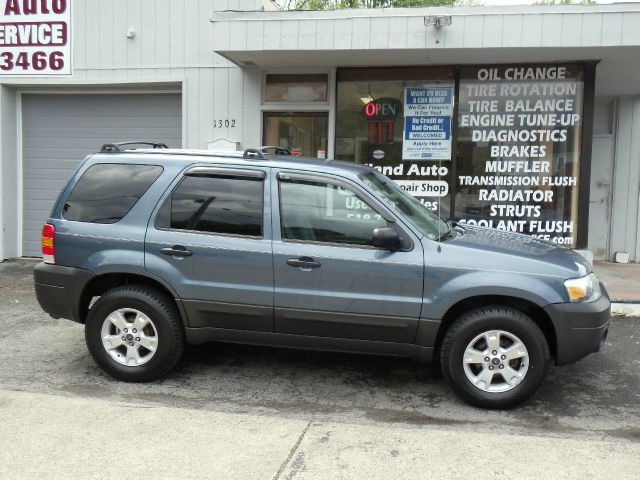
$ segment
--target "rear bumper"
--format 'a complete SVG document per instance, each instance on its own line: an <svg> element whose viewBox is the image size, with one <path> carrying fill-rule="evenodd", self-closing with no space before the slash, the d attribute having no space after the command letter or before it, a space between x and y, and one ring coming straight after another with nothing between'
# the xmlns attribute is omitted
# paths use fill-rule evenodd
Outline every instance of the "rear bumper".
<svg viewBox="0 0 640 480"><path fill-rule="evenodd" d="M80 297L86 283L93 278L94 274L86 270L70 267L38 263L34 269L34 279L36 296L41 308L53 318L65 318L81 323L80 310Z"/></svg>
<svg viewBox="0 0 640 480"><path fill-rule="evenodd" d="M557 355L556 362L558 366L575 362L601 349L608 333L610 314L610 301L606 290L602 286L602 296L594 302L580 303L568 303L552 304L545 307L545 311L551 319L555 327L557 348Z"/></svg>

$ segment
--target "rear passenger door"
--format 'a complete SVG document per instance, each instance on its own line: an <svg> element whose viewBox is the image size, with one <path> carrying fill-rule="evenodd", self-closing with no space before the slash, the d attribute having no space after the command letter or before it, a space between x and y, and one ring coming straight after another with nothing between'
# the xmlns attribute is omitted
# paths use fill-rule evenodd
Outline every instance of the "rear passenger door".
<svg viewBox="0 0 640 480"><path fill-rule="evenodd" d="M268 170L258 168L206 167L191 167L176 180L151 217L145 243L145 266L148 271L168 281L179 294L187 311L189 326L273 332L273 275Z"/></svg>

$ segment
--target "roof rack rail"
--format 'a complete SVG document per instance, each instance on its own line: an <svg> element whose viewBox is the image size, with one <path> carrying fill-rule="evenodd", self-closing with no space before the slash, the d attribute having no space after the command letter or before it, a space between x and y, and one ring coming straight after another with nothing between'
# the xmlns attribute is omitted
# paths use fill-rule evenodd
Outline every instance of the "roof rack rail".
<svg viewBox="0 0 640 480"><path fill-rule="evenodd" d="M273 150L273 154L278 155L292 155L292 152L288 149L283 147L275 146L261 146L259 150L263 153L269 153L269 150Z"/></svg>
<svg viewBox="0 0 640 480"><path fill-rule="evenodd" d="M264 159L264 157L261 150L253 148L247 148L249 149L245 149L243 154L243 158L253 158Z"/></svg>
<svg viewBox="0 0 640 480"><path fill-rule="evenodd" d="M253 158L264 159L264 154L285 155L292 155L291 151L287 148L276 146L262 146L258 148L251 148L245 149L243 154L243 158Z"/></svg>
<svg viewBox="0 0 640 480"><path fill-rule="evenodd" d="M169 147L164 143L157 142L139 141L130 141L126 142L114 143L109 143L103 144L101 148L101 152L105 153L114 152L121 152L125 150L120 147L132 145L141 145L150 146L154 149L166 149Z"/></svg>

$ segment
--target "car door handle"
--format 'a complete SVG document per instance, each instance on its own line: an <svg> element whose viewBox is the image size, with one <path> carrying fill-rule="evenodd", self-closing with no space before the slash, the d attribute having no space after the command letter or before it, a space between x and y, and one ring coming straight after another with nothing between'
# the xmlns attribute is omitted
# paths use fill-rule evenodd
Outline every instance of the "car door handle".
<svg viewBox="0 0 640 480"><path fill-rule="evenodd" d="M310 257L304 256L303 257L291 259L287 260L287 264L293 267L306 268L317 268L321 266L321 264Z"/></svg>
<svg viewBox="0 0 640 480"><path fill-rule="evenodd" d="M183 246L179 245L175 245L172 247L165 247L160 250L162 254L179 257L184 257L191 256L193 253L189 250L188 250Z"/></svg>

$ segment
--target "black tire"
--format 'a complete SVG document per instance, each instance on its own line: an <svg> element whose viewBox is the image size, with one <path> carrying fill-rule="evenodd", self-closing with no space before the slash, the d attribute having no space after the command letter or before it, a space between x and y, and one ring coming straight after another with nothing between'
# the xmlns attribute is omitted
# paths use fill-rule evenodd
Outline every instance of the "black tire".
<svg viewBox="0 0 640 480"><path fill-rule="evenodd" d="M454 391L467 403L475 406L492 409L507 409L515 407L530 399L541 383L548 369L550 357L549 347L543 332L533 320L521 311L505 306L496 305L473 309L465 313L453 323L447 332L441 345L440 354L441 367L444 377L451 385ZM487 392L473 384L467 377L464 370L463 357L468 344L477 336L491 330L502 330L518 337L524 344L529 354L528 369L522 381L510 390L502 392Z"/></svg>
<svg viewBox="0 0 640 480"><path fill-rule="evenodd" d="M108 374L118 379L133 382L145 382L160 378L167 374L176 364L183 354L185 343L184 329L174 302L157 289L140 285L130 285L112 289L100 297L90 309L85 326L85 338L88 349L97 364ZM132 308L140 311L152 320L157 332L158 344L155 353L148 362L137 366L122 365L109 355L102 342L101 331L104 320L113 312L122 308Z"/></svg>

